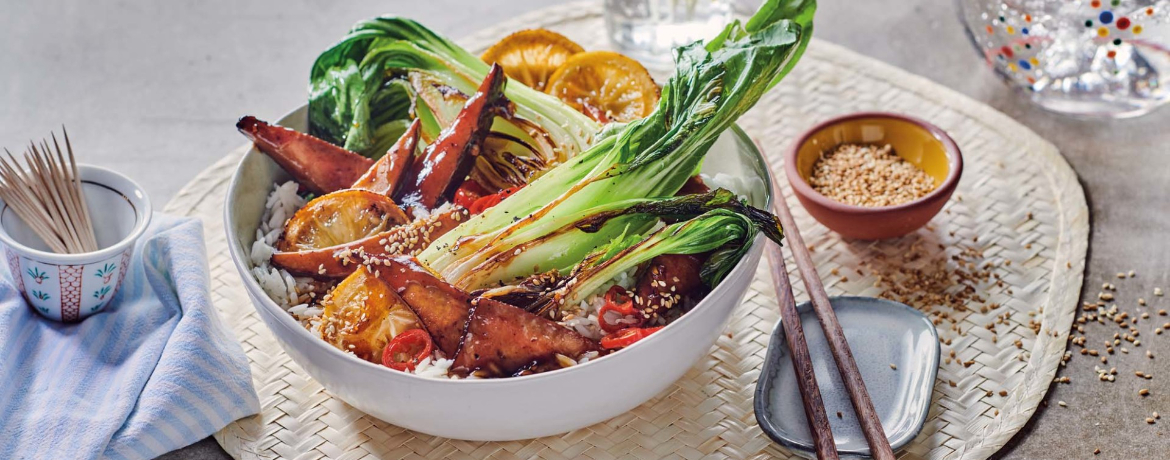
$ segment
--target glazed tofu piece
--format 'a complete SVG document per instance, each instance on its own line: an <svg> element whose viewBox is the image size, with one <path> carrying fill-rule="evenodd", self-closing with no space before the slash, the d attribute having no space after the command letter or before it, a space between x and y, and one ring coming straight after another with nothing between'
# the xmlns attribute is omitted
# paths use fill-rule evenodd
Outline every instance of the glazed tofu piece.
<svg viewBox="0 0 1170 460"><path fill-rule="evenodd" d="M337 285L322 303L324 310L318 332L323 340L344 351L351 352L363 360L381 364L383 350L390 340L405 330L420 327L419 320L390 284L366 270L358 270Z"/></svg>
<svg viewBox="0 0 1170 460"><path fill-rule="evenodd" d="M442 130L442 134L428 147L421 157L414 159L394 194L395 201L404 207L421 207L429 210L451 199L458 187L462 184L474 165L495 117L509 109L509 104L503 93L507 80L501 67L494 64L475 95L468 99L464 107L451 125Z"/></svg>
<svg viewBox="0 0 1170 460"><path fill-rule="evenodd" d="M392 196L402 177L413 160L420 136L420 120L416 118L410 125L408 129L390 149L360 178L353 184L352 188L372 191L387 196Z"/></svg>
<svg viewBox="0 0 1170 460"><path fill-rule="evenodd" d="M537 368L554 361L558 354L577 359L586 352L599 350L597 343L552 321L499 301L483 297L475 299L462 346L455 356L452 370L461 373L477 372L488 377L501 377L513 375L523 370Z"/></svg>
<svg viewBox="0 0 1170 460"><path fill-rule="evenodd" d="M422 325L431 336L436 346L446 357L455 356L461 342L470 310L470 295L444 281L412 257L408 256L378 257L374 256L367 268L354 273L369 271L392 287L419 319Z"/></svg>
<svg viewBox="0 0 1170 460"><path fill-rule="evenodd" d="M315 193L327 193L348 188L366 173L374 163L374 161L315 137L276 125L271 125L252 116L245 116L239 120L236 126L243 135L252 140L257 148L271 158L296 179L299 183Z"/></svg>

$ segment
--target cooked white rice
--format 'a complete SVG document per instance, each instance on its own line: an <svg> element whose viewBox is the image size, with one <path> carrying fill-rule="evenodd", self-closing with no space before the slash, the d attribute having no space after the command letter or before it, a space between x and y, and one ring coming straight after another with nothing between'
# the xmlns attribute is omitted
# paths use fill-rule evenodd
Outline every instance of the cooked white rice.
<svg viewBox="0 0 1170 460"><path fill-rule="evenodd" d="M637 267L633 267L620 273L612 280L603 284L598 290L575 308L569 308L562 311L563 319L560 324L582 335L596 340L601 338L604 334L599 325L598 314L599 310L605 304L604 295L612 286L617 285L629 290L634 288ZM620 322L611 319L611 323Z"/></svg>
<svg viewBox="0 0 1170 460"><path fill-rule="evenodd" d="M761 202L766 191L766 185L760 178L752 176L752 177L733 175L722 173L717 173L713 175L699 174L706 185L712 189L723 188L735 193L741 200L746 200L750 203Z"/></svg>
<svg viewBox="0 0 1170 460"><path fill-rule="evenodd" d="M417 365L413 371L415 375L431 378L449 378L448 371L453 362L453 359L436 358L427 358L423 360Z"/></svg>
<svg viewBox="0 0 1170 460"><path fill-rule="evenodd" d="M265 208L249 256L253 264L252 273L261 287L272 300L291 314L306 326L315 326L323 310L318 306L311 306L301 298L310 292L310 279L294 277L286 271L269 265L275 250L274 246L280 237L285 223L298 210L306 204L306 200L297 193L299 185L294 181L289 181L282 184L275 184L265 203Z"/></svg>

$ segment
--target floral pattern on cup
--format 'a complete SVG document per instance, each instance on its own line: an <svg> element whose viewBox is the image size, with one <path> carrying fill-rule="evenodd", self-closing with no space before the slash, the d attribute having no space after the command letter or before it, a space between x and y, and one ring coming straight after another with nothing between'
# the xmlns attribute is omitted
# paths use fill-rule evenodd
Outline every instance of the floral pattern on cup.
<svg viewBox="0 0 1170 460"><path fill-rule="evenodd" d="M39 270L39 269L35 267L26 271L30 276L38 285L43 283L49 276L44 272Z"/></svg>
<svg viewBox="0 0 1170 460"><path fill-rule="evenodd" d="M52 319L69 322L79 321L105 308L116 294L117 288L125 274L130 254L130 249L106 259L80 265L59 265L35 261L17 254L6 248L6 257L18 288L23 292L30 305L41 314Z"/></svg>
<svg viewBox="0 0 1170 460"><path fill-rule="evenodd" d="M95 276L102 278L104 284L108 284L114 274L118 266L113 263L106 263L104 266L96 271Z"/></svg>

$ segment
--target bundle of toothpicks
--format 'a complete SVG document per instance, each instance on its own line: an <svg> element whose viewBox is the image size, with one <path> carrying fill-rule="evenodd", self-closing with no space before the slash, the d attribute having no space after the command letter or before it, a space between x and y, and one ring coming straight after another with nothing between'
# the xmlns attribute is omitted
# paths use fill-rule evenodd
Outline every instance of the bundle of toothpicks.
<svg viewBox="0 0 1170 460"><path fill-rule="evenodd" d="M84 197L73 150L66 131L62 126L65 148L63 152L55 134L51 135L53 149L47 140L42 140L39 146L32 140L23 156L25 167L6 149L7 158L0 157L0 197L54 252L63 254L93 252L99 249L92 224L88 207Z"/></svg>

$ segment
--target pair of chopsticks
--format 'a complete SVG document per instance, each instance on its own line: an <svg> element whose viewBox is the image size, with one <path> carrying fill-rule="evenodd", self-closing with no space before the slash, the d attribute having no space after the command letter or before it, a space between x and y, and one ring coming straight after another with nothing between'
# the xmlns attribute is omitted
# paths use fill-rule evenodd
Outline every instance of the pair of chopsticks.
<svg viewBox="0 0 1170 460"><path fill-rule="evenodd" d="M27 169L6 149L7 158L0 157L0 196L33 231L56 253L63 254L91 252L99 249L88 207L81 190L81 183L75 158L67 132L62 126L66 148L63 152L54 133L51 137L53 150L47 140L42 140L40 146L30 141L29 149L23 156Z"/></svg>
<svg viewBox="0 0 1170 460"><path fill-rule="evenodd" d="M872 457L879 460L895 460L894 455L845 337L808 250L801 236L780 188L773 177L772 184L774 199L773 210L780 220L791 251L831 350L870 449ZM838 458L834 440L816 380L812 364L781 248L777 245L768 245L767 252L782 314L782 323L790 350L805 413L812 434L817 457L822 460Z"/></svg>

